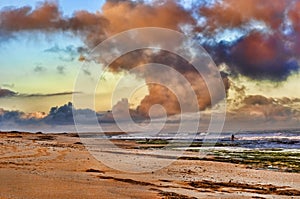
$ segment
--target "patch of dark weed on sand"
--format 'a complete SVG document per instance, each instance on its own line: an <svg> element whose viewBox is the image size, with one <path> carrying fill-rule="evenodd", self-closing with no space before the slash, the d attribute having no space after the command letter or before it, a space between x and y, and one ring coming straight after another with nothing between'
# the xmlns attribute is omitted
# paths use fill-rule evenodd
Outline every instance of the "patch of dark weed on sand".
<svg viewBox="0 0 300 199"><path fill-rule="evenodd" d="M257 193L260 194L281 195L290 196L300 196L300 192L299 190L291 189L288 187L283 187L275 186L270 184L270 185L255 184L255 185L231 182L216 182L204 180L202 181L198 181L188 182L186 183L195 188L198 188L211 189L215 191L222 191L222 188L227 188L238 189L243 192Z"/></svg>
<svg viewBox="0 0 300 199"><path fill-rule="evenodd" d="M92 169L88 169L84 172L97 173L103 173L105 172L95 169L94 169L90 168Z"/></svg>

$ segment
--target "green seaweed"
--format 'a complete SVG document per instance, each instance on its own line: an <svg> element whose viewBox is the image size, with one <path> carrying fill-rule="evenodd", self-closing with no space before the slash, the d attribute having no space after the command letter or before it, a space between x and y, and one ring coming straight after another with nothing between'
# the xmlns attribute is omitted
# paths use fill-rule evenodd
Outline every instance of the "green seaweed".
<svg viewBox="0 0 300 199"><path fill-rule="evenodd" d="M275 151L268 151L250 150L234 152L230 151L222 150L213 150L208 152L208 156L209 155L213 156L215 161L228 162L239 164L245 164L258 169L264 169L284 171L291 172L300 172L300 153L291 152L285 151L286 152L280 151L281 152Z"/></svg>
<svg viewBox="0 0 300 199"><path fill-rule="evenodd" d="M228 162L236 164L242 164L246 165L251 168L262 169L275 170L289 172L295 172L300 173L300 151L286 151L282 149L252 149L241 151L229 151L225 149L213 149L206 150L207 156L202 158L194 157L182 157L179 159L192 160L206 160L213 161ZM233 147L238 145L237 143L229 142L218 143L212 142L205 142L199 141L191 143L187 140L175 141L177 140L153 139L144 139L135 141L142 146L139 146L140 149L159 148L163 148L174 149L182 147L201 147ZM195 152L199 152L199 149L189 149L186 151Z"/></svg>

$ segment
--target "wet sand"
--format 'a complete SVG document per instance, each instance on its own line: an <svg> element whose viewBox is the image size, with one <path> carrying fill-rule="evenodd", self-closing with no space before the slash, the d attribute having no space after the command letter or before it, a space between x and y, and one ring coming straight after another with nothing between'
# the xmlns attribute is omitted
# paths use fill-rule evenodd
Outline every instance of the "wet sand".
<svg viewBox="0 0 300 199"><path fill-rule="evenodd" d="M206 161L187 159L179 159L169 166L154 172L139 174L134 174L113 170L95 159L85 148L76 134L37 134L13 132L1 132L0 137L0 199L13 198L108 198L300 198L300 173L294 173L251 169L244 165L212 161ZM119 145L128 148L132 147L137 148L138 144L133 141L117 141Z"/></svg>

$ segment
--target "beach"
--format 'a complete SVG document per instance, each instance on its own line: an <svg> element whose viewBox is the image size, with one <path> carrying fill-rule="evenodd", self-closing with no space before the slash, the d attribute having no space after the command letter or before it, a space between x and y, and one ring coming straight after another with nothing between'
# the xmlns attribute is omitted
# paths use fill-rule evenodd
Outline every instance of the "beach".
<svg viewBox="0 0 300 199"><path fill-rule="evenodd" d="M110 168L94 158L82 143L81 139L74 133L51 134L16 132L0 132L0 199L21 198L300 198L300 174L295 170L288 170L280 169L274 170L246 164L245 161L231 163L209 156L197 160L194 150L189 151L170 165L155 171L143 173L127 173ZM134 153L141 150L146 154L149 149L154 150L160 143L143 143L132 140L114 140L118 145L130 150ZM144 155L145 162L150 161L150 156ZM159 157L162 162L169 158Z"/></svg>

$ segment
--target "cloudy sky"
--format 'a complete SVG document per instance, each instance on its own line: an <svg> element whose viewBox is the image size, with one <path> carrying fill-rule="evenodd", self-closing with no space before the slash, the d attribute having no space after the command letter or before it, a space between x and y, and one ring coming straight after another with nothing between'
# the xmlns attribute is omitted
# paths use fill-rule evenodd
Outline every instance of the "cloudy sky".
<svg viewBox="0 0 300 199"><path fill-rule="evenodd" d="M1 123L11 120L21 120L46 118L49 122L50 108L64 105L71 101L73 95L91 95L83 90L74 90L74 84L80 71L86 75L87 87L90 81L100 81L101 89L97 89L95 106L83 105L77 109L92 109L97 112L111 110L126 93L131 85L144 85L129 100L129 107L132 115L147 117L151 106L158 103L162 105L169 116L180 113L180 109L174 95L164 87L147 84L154 79L142 71L132 73L128 71L140 63L154 62L168 65L182 73L188 80L197 94L198 110L205 111L210 109L211 103L201 77L192 70L190 65L176 56L160 52L139 51L122 57L111 64L111 70L97 80L91 78L94 69L82 67L90 51L101 42L116 34L134 28L149 27L161 27L176 30L194 39L208 51L222 76L227 96L227 115L230 122L241 126L259 121L271 125L276 124L291 127L297 127L300 114L299 66L300 50L300 0L275 0L271 2L264 0L203 0L199 1L187 0L146 1L96 0L85 1L79 0L35 1L1 0L0 5L0 105ZM122 85L117 101L111 100L114 89L119 79L126 77L126 85ZM179 80L173 84L180 85ZM102 70L100 66L97 70Z"/></svg>

